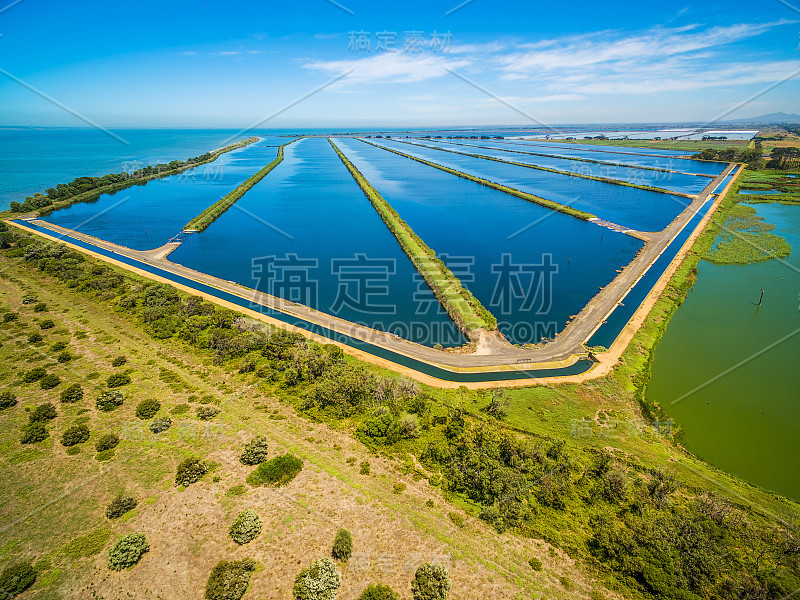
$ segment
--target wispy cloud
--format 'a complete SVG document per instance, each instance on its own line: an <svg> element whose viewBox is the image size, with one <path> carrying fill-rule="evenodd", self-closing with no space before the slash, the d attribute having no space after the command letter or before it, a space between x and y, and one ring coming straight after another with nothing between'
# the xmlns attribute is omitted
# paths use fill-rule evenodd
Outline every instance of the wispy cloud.
<svg viewBox="0 0 800 600"><path fill-rule="evenodd" d="M471 65L469 58L457 58L442 54L434 54L416 55L398 52L388 52L349 60L325 61L317 61L306 63L303 68L331 73L339 73L353 69L346 82L347 86L356 83L379 83L383 82L402 83L418 82L448 76L448 69L458 69Z"/></svg>

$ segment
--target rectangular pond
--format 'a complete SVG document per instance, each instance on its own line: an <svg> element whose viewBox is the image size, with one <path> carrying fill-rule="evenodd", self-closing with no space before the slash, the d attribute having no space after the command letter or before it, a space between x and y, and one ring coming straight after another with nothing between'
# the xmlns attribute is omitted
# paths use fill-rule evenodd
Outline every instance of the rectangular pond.
<svg viewBox="0 0 800 600"><path fill-rule="evenodd" d="M141 185L135 185L112 194L104 194L92 202L78 203L52 213L43 220L137 250L147 250L160 247L181 231L187 222L235 188L275 158L278 150L277 144L285 143L289 139L271 137L221 155L216 161L167 177L153 180Z"/></svg>
<svg viewBox="0 0 800 600"><path fill-rule="evenodd" d="M560 146L549 144L524 141L501 141L488 144L502 148L511 148L543 153L554 157L577 158L610 162L623 165L668 169L683 172L717 176L725 167L727 163L694 160L666 155L658 155L653 151L648 152L638 148L610 147L602 149L574 148L570 146Z"/></svg>
<svg viewBox="0 0 800 600"><path fill-rule="evenodd" d="M392 141L379 140L381 145L417 157L526 192L591 213L603 219L625 227L641 231L661 231L691 202L688 198L553 173L425 148Z"/></svg>
<svg viewBox="0 0 800 600"><path fill-rule="evenodd" d="M205 231L191 236L169 257L173 262L280 297L307 305L323 312L428 345L458 346L466 340L451 321L326 139L306 138L286 147L284 161Z"/></svg>
<svg viewBox="0 0 800 600"><path fill-rule="evenodd" d="M335 142L361 172L412 228L498 319L501 331L514 343L536 343L561 331L570 317L577 314L600 289L614 279L616 271L631 261L643 244L640 240L546 208L368 145L357 140L337 138Z"/></svg>
<svg viewBox="0 0 800 600"><path fill-rule="evenodd" d="M699 194L710 182L710 178L686 174L637 168L632 166L599 164L566 158L525 154L526 148L489 148L483 145L465 145L444 143L430 144L425 143L426 146L440 148L457 152L467 153L553 169L578 174L619 180L629 183L661 188L674 192L689 194Z"/></svg>

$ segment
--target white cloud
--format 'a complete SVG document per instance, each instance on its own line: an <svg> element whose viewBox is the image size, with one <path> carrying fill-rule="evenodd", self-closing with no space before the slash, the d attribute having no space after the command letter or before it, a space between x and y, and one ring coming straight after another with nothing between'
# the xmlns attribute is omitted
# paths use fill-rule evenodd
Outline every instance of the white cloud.
<svg viewBox="0 0 800 600"><path fill-rule="evenodd" d="M386 52L350 60L324 61L309 62L302 66L307 69L323 71L333 75L337 75L352 70L350 74L340 82L340 85L359 83L376 83L381 82L402 83L417 82L449 75L447 69L459 69L470 65L471 61L466 58L458 58L450 57L446 54L422 54L418 55L398 52Z"/></svg>

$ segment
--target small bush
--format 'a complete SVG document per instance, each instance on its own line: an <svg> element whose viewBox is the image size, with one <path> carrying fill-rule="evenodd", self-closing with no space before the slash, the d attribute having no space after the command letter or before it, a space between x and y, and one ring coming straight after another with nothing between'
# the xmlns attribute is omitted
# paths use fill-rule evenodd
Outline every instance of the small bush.
<svg viewBox="0 0 800 600"><path fill-rule="evenodd" d="M412 581L412 595L415 600L446 600L451 586L449 574L446 568L442 566L428 563L422 565L418 568Z"/></svg>
<svg viewBox="0 0 800 600"><path fill-rule="evenodd" d="M179 404L174 407L169 413L175 415L180 415L185 414L189 412L190 408L188 404Z"/></svg>
<svg viewBox="0 0 800 600"><path fill-rule="evenodd" d="M117 388L131 383L131 379L127 374L123 373L114 373L108 377L107 382L107 388Z"/></svg>
<svg viewBox="0 0 800 600"><path fill-rule="evenodd" d="M268 456L268 439L264 436L259 436L246 443L240 456L240 463L247 465L257 465L267 460Z"/></svg>
<svg viewBox="0 0 800 600"><path fill-rule="evenodd" d="M360 474L365 475L369 475L370 473L370 464L369 462L365 460L360 463Z"/></svg>
<svg viewBox="0 0 800 600"><path fill-rule="evenodd" d="M23 434L19 441L24 444L30 444L42 441L49 437L49 433L43 423L38 422L34 422L27 425L23 428Z"/></svg>
<svg viewBox="0 0 800 600"><path fill-rule="evenodd" d="M99 410L106 412L113 411L124 403L124 397L122 393L116 390L113 391L106 391L101 393L97 398L96 405Z"/></svg>
<svg viewBox="0 0 800 600"><path fill-rule="evenodd" d="M294 600L335 600L340 585L341 577L335 564L330 558L324 558L314 562L298 574L293 587Z"/></svg>
<svg viewBox="0 0 800 600"><path fill-rule="evenodd" d="M213 419L216 415L220 413L220 409L214 406L202 406L196 408L198 418L202 420L209 420Z"/></svg>
<svg viewBox="0 0 800 600"><path fill-rule="evenodd" d="M359 597L358 600L401 600L400 595L388 586L380 584L374 585L370 584Z"/></svg>
<svg viewBox="0 0 800 600"><path fill-rule="evenodd" d="M248 543L257 537L260 533L262 529L262 522L253 509L247 509L238 515L231 526L229 533L230 537L238 544L242 545Z"/></svg>
<svg viewBox="0 0 800 600"><path fill-rule="evenodd" d="M57 413L55 407L52 403L43 403L45 404L38 405L30 415L29 419L31 423L37 422L41 423L45 423L57 417Z"/></svg>
<svg viewBox="0 0 800 600"><path fill-rule="evenodd" d="M137 501L133 497L121 494L114 498L107 507L105 513L108 519L117 519L127 512L134 509L137 505Z"/></svg>
<svg viewBox="0 0 800 600"><path fill-rule="evenodd" d="M434 506L434 502L432 499L428 499L426 502L426 507L431 508L435 507Z"/></svg>
<svg viewBox="0 0 800 600"><path fill-rule="evenodd" d="M149 427L152 433L157 434L167 430L171 426L172 422L169 417L161 417L155 419L150 423Z"/></svg>
<svg viewBox="0 0 800 600"><path fill-rule="evenodd" d="M19 562L5 568L0 576L0 597L5 598L11 598L20 594L30 587L36 580L36 572L32 566L28 563Z"/></svg>
<svg viewBox="0 0 800 600"><path fill-rule="evenodd" d="M17 403L16 395L10 391L4 391L0 393L0 410L1 410L15 406Z"/></svg>
<svg viewBox="0 0 800 600"><path fill-rule="evenodd" d="M101 452L106 451L115 448L119 443L120 439L117 435L112 433L108 433L101 436L98 440L95 445L96 451Z"/></svg>
<svg viewBox="0 0 800 600"><path fill-rule="evenodd" d="M3 315L3 322L6 323L17 321L19 316L18 313L12 312L10 312Z"/></svg>
<svg viewBox="0 0 800 600"><path fill-rule="evenodd" d="M398 482L393 485L393 493L398 494L402 494L406 489L406 484L402 482Z"/></svg>
<svg viewBox="0 0 800 600"><path fill-rule="evenodd" d="M48 308L47 304L43 302L39 302L33 307L34 312L47 312Z"/></svg>
<svg viewBox="0 0 800 600"><path fill-rule="evenodd" d="M269 461L260 464L255 471L248 476L247 483L253 486L266 485L282 486L288 484L302 469L303 465L303 461L299 458L290 454L286 454L274 458Z"/></svg>
<svg viewBox="0 0 800 600"><path fill-rule="evenodd" d="M57 361L60 363L66 363L70 362L74 358L72 354L68 351L64 351L60 352L57 357Z"/></svg>
<svg viewBox="0 0 800 600"><path fill-rule="evenodd" d="M464 527L465 523L465 519L463 515L459 513L453 512L449 512L448 517L456 526L460 527Z"/></svg>
<svg viewBox="0 0 800 600"><path fill-rule="evenodd" d="M247 590L251 574L255 569L255 562L251 559L245 559L241 561L220 561L213 569L207 582L205 593L206 600L240 600Z"/></svg>
<svg viewBox="0 0 800 600"><path fill-rule="evenodd" d="M58 341L53 344L52 345L50 349L54 352L59 352L67 348L68 344L64 341Z"/></svg>
<svg viewBox="0 0 800 600"><path fill-rule="evenodd" d="M105 461L110 460L114 457L115 453L114 449L113 448L104 450L97 453L96 458L99 461Z"/></svg>
<svg viewBox="0 0 800 600"><path fill-rule="evenodd" d="M61 440L61 444L66 447L74 446L86 442L90 436L89 428L83 424L70 427L63 432Z"/></svg>
<svg viewBox="0 0 800 600"><path fill-rule="evenodd" d="M348 561L352 553L352 536L348 529L340 528L335 537L332 549L332 554L333 558L342 561Z"/></svg>
<svg viewBox="0 0 800 600"><path fill-rule="evenodd" d="M80 446L76 445L74 446L68 447L66 451L66 454L71 456L76 455L80 453Z"/></svg>
<svg viewBox="0 0 800 600"><path fill-rule="evenodd" d="M43 390L49 390L54 388L60 384L61 380L57 375L53 374L47 374L41 378L40 383L40 388Z"/></svg>
<svg viewBox="0 0 800 600"><path fill-rule="evenodd" d="M46 368L42 367L37 367L30 370L24 374L23 378L23 382L28 383L33 383L39 380L47 374Z"/></svg>
<svg viewBox="0 0 800 600"><path fill-rule="evenodd" d="M151 418L160 410L161 406L160 401L153 399L147 399L140 402L137 406L136 411L136 415L139 419L146 420Z"/></svg>
<svg viewBox="0 0 800 600"><path fill-rule="evenodd" d="M39 333L38 332L34 332L27 337L28 342L32 344L36 344L42 341L43 340L43 336Z"/></svg>
<svg viewBox="0 0 800 600"><path fill-rule="evenodd" d="M42 330L44 330L51 329L55 327L55 322L51 319L46 319L41 321L40 321L39 325Z"/></svg>
<svg viewBox="0 0 800 600"><path fill-rule="evenodd" d="M177 485L187 486L198 481L203 476L208 472L209 468L206 463L196 458L192 457L186 459L180 463L177 469L175 481Z"/></svg>
<svg viewBox="0 0 800 600"><path fill-rule="evenodd" d="M543 567L542 561L537 558L533 557L527 562L534 571L541 571Z"/></svg>
<svg viewBox="0 0 800 600"><path fill-rule="evenodd" d="M80 384L74 383L76 384L72 384L62 391L60 396L61 402L66 403L75 403L83 399L84 395L83 389Z"/></svg>
<svg viewBox="0 0 800 600"><path fill-rule="evenodd" d="M119 571L123 569L132 567L140 561L142 557L149 549L149 544L144 534L138 533L132 533L121 537L109 551L108 560L108 565L110 569Z"/></svg>
<svg viewBox="0 0 800 600"><path fill-rule="evenodd" d="M116 357L111 361L111 365L114 367L119 367L125 365L127 362L127 358L124 356L120 356Z"/></svg>
<svg viewBox="0 0 800 600"><path fill-rule="evenodd" d="M111 531L102 527L93 530L85 535L74 538L64 546L63 551L66 555L72 558L80 558L94 556L102 551L111 536Z"/></svg>
<svg viewBox="0 0 800 600"><path fill-rule="evenodd" d="M38 297L33 293L28 293L23 296L22 300L22 304L25 305L33 304L37 302L38 301Z"/></svg>
<svg viewBox="0 0 800 600"><path fill-rule="evenodd" d="M247 489L243 484L238 484L233 486L227 490L226 495L229 497L234 497L246 493Z"/></svg>

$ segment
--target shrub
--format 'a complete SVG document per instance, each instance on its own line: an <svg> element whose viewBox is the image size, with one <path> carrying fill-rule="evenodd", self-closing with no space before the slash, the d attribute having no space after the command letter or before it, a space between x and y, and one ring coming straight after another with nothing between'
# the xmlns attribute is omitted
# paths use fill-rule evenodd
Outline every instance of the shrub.
<svg viewBox="0 0 800 600"><path fill-rule="evenodd" d="M334 562L327 557L313 562L299 573L294 583L293 592L294 600L335 600L340 583L341 577Z"/></svg>
<svg viewBox="0 0 800 600"><path fill-rule="evenodd" d="M65 363L70 362L73 358L72 354L68 351L64 351L60 352L57 357L57 361L62 364Z"/></svg>
<svg viewBox="0 0 800 600"><path fill-rule="evenodd" d="M38 332L34 332L27 337L28 342L32 344L35 344L40 342L43 340L43 336L39 333Z"/></svg>
<svg viewBox="0 0 800 600"><path fill-rule="evenodd" d="M449 574L446 568L442 566L428 563L422 565L418 568L412 581L412 595L415 600L446 600L451 586Z"/></svg>
<svg viewBox="0 0 800 600"><path fill-rule="evenodd" d="M96 403L98 409L105 412L112 411L123 404L124 400L124 395L120 392L115 390L113 391L103 391L98 397Z"/></svg>
<svg viewBox="0 0 800 600"><path fill-rule="evenodd" d="M196 408L198 418L202 420L209 420L215 417L220 411L220 409L214 406L202 406Z"/></svg>
<svg viewBox="0 0 800 600"><path fill-rule="evenodd" d="M190 409L189 405L184 403L177 405L172 409L169 414L178 415L186 414Z"/></svg>
<svg viewBox="0 0 800 600"><path fill-rule="evenodd" d="M132 497L121 494L114 498L107 507L105 513L108 519L117 519L127 512L135 508L138 502Z"/></svg>
<svg viewBox="0 0 800 600"><path fill-rule="evenodd" d="M60 396L61 402L66 403L75 403L83 399L84 395L83 389L80 384L76 383L72 384L62 391Z"/></svg>
<svg viewBox="0 0 800 600"><path fill-rule="evenodd" d="M76 445L74 446L68 447L66 451L66 454L72 456L72 455L76 455L80 453L80 446Z"/></svg>
<svg viewBox="0 0 800 600"><path fill-rule="evenodd" d="M108 565L110 569L118 571L123 569L132 567L140 561L142 557L149 549L149 544L144 534L138 533L132 533L121 537L109 551L108 560Z"/></svg>
<svg viewBox="0 0 800 600"><path fill-rule="evenodd" d="M19 316L18 313L12 312L10 312L3 315L3 322L6 323L17 321Z"/></svg>
<svg viewBox="0 0 800 600"><path fill-rule="evenodd" d="M107 382L107 387L114 388L121 387L130 383L131 381L130 377L126 374L122 373L114 373L108 377Z"/></svg>
<svg viewBox="0 0 800 600"><path fill-rule="evenodd" d="M83 424L70 427L62 433L61 443L62 445L68 447L86 442L90 436L90 432L87 426Z"/></svg>
<svg viewBox="0 0 800 600"><path fill-rule="evenodd" d="M302 469L303 465L303 461L299 458L290 454L286 454L274 458L269 461L260 464L255 471L248 476L247 483L253 486L266 485L282 486L288 484Z"/></svg>
<svg viewBox="0 0 800 600"><path fill-rule="evenodd" d="M47 312L48 310L47 304L43 302L38 302L34 307L34 312Z"/></svg>
<svg viewBox="0 0 800 600"><path fill-rule="evenodd" d="M233 486L227 490L226 495L229 497L234 497L246 493L247 489L243 484L238 484Z"/></svg>
<svg viewBox="0 0 800 600"><path fill-rule="evenodd" d="M22 300L22 304L26 305L35 303L38 301L38 297L33 293L28 293L23 296Z"/></svg>
<svg viewBox="0 0 800 600"><path fill-rule="evenodd" d="M213 569L207 582L205 596L206 600L239 600L246 593L251 574L255 569L255 562L251 559L245 559L241 561L220 561Z"/></svg>
<svg viewBox="0 0 800 600"><path fill-rule="evenodd" d="M463 515L459 513L453 512L449 512L448 517L456 526L460 527L464 527L465 523L465 519Z"/></svg>
<svg viewBox="0 0 800 600"><path fill-rule="evenodd" d="M161 417L155 419L151 422L149 427L152 433L156 434L167 430L171 426L172 422L169 417Z"/></svg>
<svg viewBox="0 0 800 600"><path fill-rule="evenodd" d="M39 325L42 330L51 329L55 327L55 322L51 319L47 319L40 321Z"/></svg>
<svg viewBox="0 0 800 600"><path fill-rule="evenodd" d="M231 526L229 533L231 537L236 543L241 545L248 543L257 537L260 533L262 529L262 522L253 509L247 509L238 515Z"/></svg>
<svg viewBox="0 0 800 600"><path fill-rule="evenodd" d="M43 390L47 390L52 389L59 385L61 381L57 375L53 374L47 374L41 378L40 383L40 388Z"/></svg>
<svg viewBox="0 0 800 600"><path fill-rule="evenodd" d="M64 546L63 551L66 555L72 558L78 558L94 556L102 551L111 536L111 531L102 527L99 527L82 536L77 537L73 539Z"/></svg>
<svg viewBox="0 0 800 600"><path fill-rule="evenodd" d="M402 482L398 482L393 485L393 493L398 494L402 494L406 489L406 484Z"/></svg>
<svg viewBox="0 0 800 600"><path fill-rule="evenodd" d="M39 422L33 422L23 428L23 434L20 440L22 444L30 444L39 442L49 437L49 433L43 423Z"/></svg>
<svg viewBox="0 0 800 600"><path fill-rule="evenodd" d="M53 344L52 345L50 349L54 352L59 352L65 349L66 349L68 344L64 341L58 341Z"/></svg>
<svg viewBox="0 0 800 600"><path fill-rule="evenodd" d="M26 383L33 383L39 380L47 374L46 368L42 367L36 367L25 373L22 380Z"/></svg>
<svg viewBox="0 0 800 600"><path fill-rule="evenodd" d="M370 473L370 464L369 462L365 460L360 463L360 474L365 475L369 475Z"/></svg>
<svg viewBox="0 0 800 600"><path fill-rule="evenodd" d="M101 436L96 443L95 447L98 452L101 452L115 448L119 443L120 439L117 435L112 433L108 433Z"/></svg>
<svg viewBox="0 0 800 600"><path fill-rule="evenodd" d="M266 436L259 436L245 444L242 452L240 456L240 463L247 465L257 465L267 460L268 454L268 441Z"/></svg>
<svg viewBox="0 0 800 600"><path fill-rule="evenodd" d="M380 584L374 585L370 584L359 597L358 600L401 600L400 595L388 586Z"/></svg>
<svg viewBox="0 0 800 600"><path fill-rule="evenodd" d="M57 417L56 409L52 403L44 403L36 407L29 417L31 423L38 422L45 423Z"/></svg>
<svg viewBox="0 0 800 600"><path fill-rule="evenodd" d="M207 464L194 457L190 457L181 462L177 469L175 481L177 485L187 486L198 481L204 475L208 472L209 468Z"/></svg>
<svg viewBox="0 0 800 600"><path fill-rule="evenodd" d="M332 554L333 558L342 561L347 561L351 557L352 551L352 538L351 533L346 529L342 528L337 531L332 548Z"/></svg>
<svg viewBox="0 0 800 600"><path fill-rule="evenodd" d="M531 568L535 571L541 571L543 567L542 561L539 559L534 557L528 560L528 562Z"/></svg>
<svg viewBox="0 0 800 600"><path fill-rule="evenodd" d="M4 569L0 577L0 597L7 598L11 598L20 594L30 587L36 581L36 572L32 566L28 563L18 562Z"/></svg>
<svg viewBox="0 0 800 600"><path fill-rule="evenodd" d="M0 410L2 410L16 405L17 403L16 395L10 391L4 391L0 393Z"/></svg>
<svg viewBox="0 0 800 600"><path fill-rule="evenodd" d="M98 452L96 456L96 460L101 461L111 460L115 456L115 452L113 448L109 449Z"/></svg>
<svg viewBox="0 0 800 600"><path fill-rule="evenodd" d="M114 358L111 362L111 363L113 367L118 367L122 366L127 363L127 358L124 356L119 356Z"/></svg>
<svg viewBox="0 0 800 600"><path fill-rule="evenodd" d="M153 399L147 399L140 402L137 406L136 411L136 415L139 419L146 420L151 418L160 410L161 406L160 401Z"/></svg>

